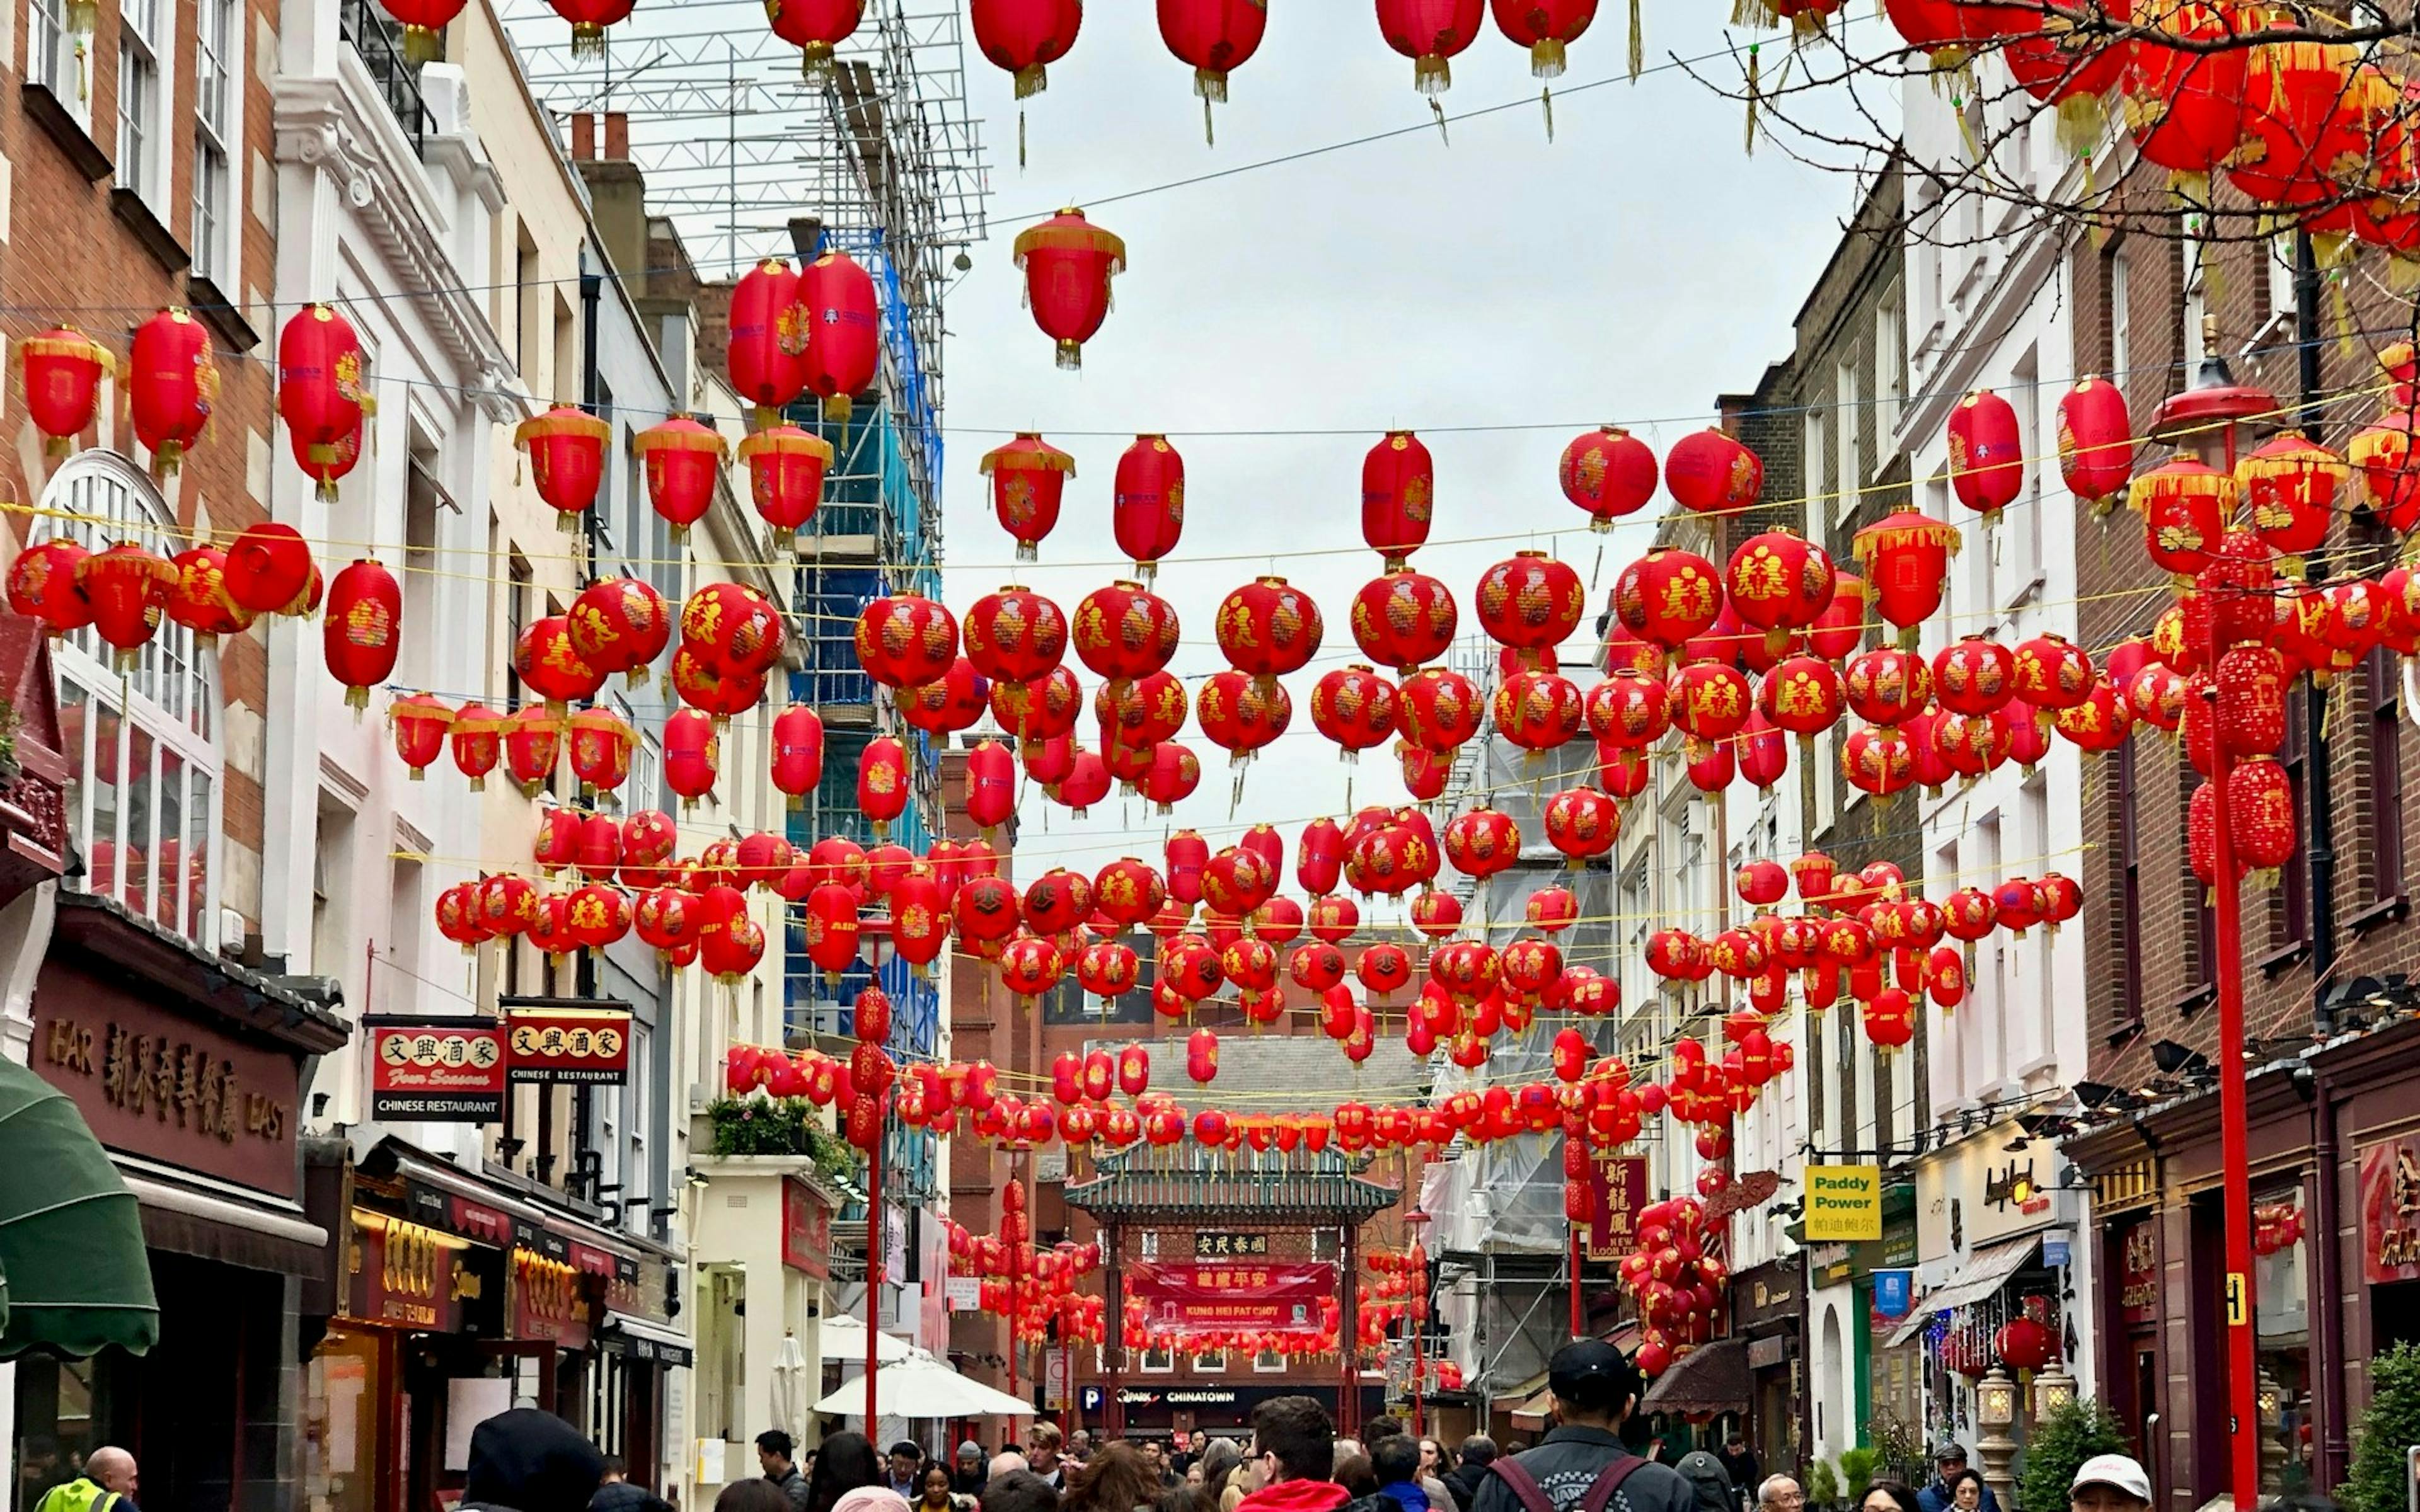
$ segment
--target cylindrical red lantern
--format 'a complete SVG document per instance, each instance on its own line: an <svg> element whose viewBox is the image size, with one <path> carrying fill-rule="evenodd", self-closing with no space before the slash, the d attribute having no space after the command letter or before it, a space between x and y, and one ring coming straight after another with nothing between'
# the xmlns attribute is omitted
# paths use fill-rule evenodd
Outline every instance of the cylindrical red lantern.
<svg viewBox="0 0 2420 1512"><path fill-rule="evenodd" d="M669 524L674 542L684 541L688 531L712 505L721 467L728 455L728 444L719 432L687 416L674 416L631 437L630 448L642 460L651 508Z"/></svg>
<svg viewBox="0 0 2420 1512"><path fill-rule="evenodd" d="M89 606L91 627L115 650L120 671L131 669L141 647L151 640L163 616L163 607L180 578L177 568L166 560L138 545L123 542L82 558L76 568L81 595Z"/></svg>
<svg viewBox="0 0 2420 1512"><path fill-rule="evenodd" d="M1939 610L1950 553L1959 548L1959 534L1954 528L1914 510L1893 512L1856 532L1854 554L1867 572L1870 594L1882 619L1908 632Z"/></svg>
<svg viewBox="0 0 2420 1512"><path fill-rule="evenodd" d="M719 761L719 740L712 717L693 708L679 708L667 715L663 737L663 767L666 783L681 798L684 810L713 791Z"/></svg>
<svg viewBox="0 0 2420 1512"><path fill-rule="evenodd" d="M579 529L578 517L593 506L603 478L603 449L612 437L612 426L604 420L570 406L559 406L522 423L515 429L515 442L529 455L533 484L540 498L558 512L559 528L567 532Z"/></svg>
<svg viewBox="0 0 2420 1512"><path fill-rule="evenodd" d="M977 45L988 60L1014 75L1015 97L1021 100L1047 89L1047 65L1063 57L1074 42L1082 20L1081 0L971 0L970 20Z"/></svg>
<svg viewBox="0 0 2420 1512"><path fill-rule="evenodd" d="M2103 514L2127 486L2132 471L2134 437L2122 389L2103 378L2089 375L2078 380L2059 402L2057 443L2062 477L2073 496Z"/></svg>
<svg viewBox="0 0 2420 1512"><path fill-rule="evenodd" d="M1266 20L1265 0L1157 0L1157 21L1163 42L1176 57L1194 68L1194 93L1204 100L1205 139L1210 134L1210 106L1228 100L1228 74L1251 57L1263 39Z"/></svg>
<svg viewBox="0 0 2420 1512"><path fill-rule="evenodd" d="M330 305L314 302L288 318L279 336L277 408L306 464L334 464L339 448L361 424L368 393L362 344L350 322ZM323 499L334 498L334 482L323 476L318 494Z"/></svg>
<svg viewBox="0 0 2420 1512"><path fill-rule="evenodd" d="M331 674L347 687L346 702L357 710L366 707L370 688L391 678L400 652L399 625L402 604L401 588L391 572L374 560L361 559L338 572L329 586L323 629L324 654Z"/></svg>
<svg viewBox="0 0 2420 1512"><path fill-rule="evenodd" d="M216 405L221 381L209 336L192 314L179 306L163 308L135 329L126 376L132 424L137 440L153 454L154 470L163 477L176 473L184 453L199 439Z"/></svg>
<svg viewBox="0 0 2420 1512"><path fill-rule="evenodd" d="M1058 522L1065 482L1076 474L1073 456L1045 441L1038 433L1020 432L1010 441L984 455L979 471L990 478L995 514L1001 526L1015 539L1016 561L1036 561L1038 545Z"/></svg>
<svg viewBox="0 0 2420 1512"><path fill-rule="evenodd" d="M1410 431L1390 431L1364 455L1361 487L1361 518L1364 542L1380 554L1390 573L1402 568L1408 556L1427 540L1434 510L1434 465L1428 448Z"/></svg>
<svg viewBox="0 0 2420 1512"><path fill-rule="evenodd" d="M836 47L853 35L862 17L865 0L776 0L767 8L768 23L777 37L801 48L802 75L812 80L830 70Z"/></svg>
<svg viewBox="0 0 2420 1512"><path fill-rule="evenodd" d="M1987 516L2013 501L2024 490L2026 468L2022 434L2013 405L1988 389L1970 393L1953 409L1947 424L1948 471L1952 489L1961 501Z"/></svg>
<svg viewBox="0 0 2420 1512"><path fill-rule="evenodd" d="M1147 583L1155 579L1157 563L1175 548L1181 535L1185 510L1184 460L1161 434L1145 433L1140 436L1119 457L1113 484L1112 529L1121 550L1135 561L1137 576ZM1169 0L1163 0L1163 17Z"/></svg>
<svg viewBox="0 0 2420 1512"><path fill-rule="evenodd" d="M824 420L845 426L853 413L853 397L873 385L880 353L879 310L872 278L863 267L843 253L829 250L812 260L799 274L799 297L809 337L805 360L805 389L819 397Z"/></svg>
<svg viewBox="0 0 2420 1512"><path fill-rule="evenodd" d="M776 542L786 532L795 550L797 534L813 519L820 503L825 476L834 453L830 443L793 425L782 424L764 428L740 440L737 455L749 471L751 497L759 515L775 532Z"/></svg>
<svg viewBox="0 0 2420 1512"><path fill-rule="evenodd" d="M52 455L64 455L97 416L101 379L116 368L108 350L70 325L50 329L20 343L19 354L29 417L45 439L45 452Z"/></svg>

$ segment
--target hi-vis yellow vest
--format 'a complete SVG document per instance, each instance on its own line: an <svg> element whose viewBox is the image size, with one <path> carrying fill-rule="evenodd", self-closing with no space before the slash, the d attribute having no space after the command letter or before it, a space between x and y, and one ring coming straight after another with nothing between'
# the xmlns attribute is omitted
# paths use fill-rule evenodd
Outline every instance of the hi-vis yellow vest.
<svg viewBox="0 0 2420 1512"><path fill-rule="evenodd" d="M36 1508L36 1512L110 1512L122 1499L118 1494L105 1489L86 1476L54 1488L45 1495Z"/></svg>

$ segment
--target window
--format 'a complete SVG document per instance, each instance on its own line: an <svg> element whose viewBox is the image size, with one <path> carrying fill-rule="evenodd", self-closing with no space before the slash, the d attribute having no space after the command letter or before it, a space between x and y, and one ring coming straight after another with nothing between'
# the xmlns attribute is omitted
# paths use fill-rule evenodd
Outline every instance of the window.
<svg viewBox="0 0 2420 1512"><path fill-rule="evenodd" d="M2290 949L2309 942L2308 877L2305 847L2298 844L2278 877L2279 927L2273 937L2278 949ZM2289 797L2297 824L2304 824L2307 779L2305 724L2306 702L2289 690L2286 698L2286 716L2281 745L2276 754L2288 777Z"/></svg>
<svg viewBox="0 0 2420 1512"><path fill-rule="evenodd" d="M628 1087L630 1160L624 1180L624 1227L643 1232L648 1227L648 1200L659 1199L657 1174L649 1161L652 1105L652 1028L646 1024L634 1021L631 1027L629 1077Z"/></svg>
<svg viewBox="0 0 2420 1512"><path fill-rule="evenodd" d="M509 552L506 579L506 640L504 664L507 714L521 702L521 683L515 662L515 656L522 635L530 624L530 602L534 590L534 573L528 561L517 549Z"/></svg>
<svg viewBox="0 0 2420 1512"><path fill-rule="evenodd" d="M78 122L90 127L90 95L86 67L89 23L82 33L69 27L67 20L68 0L28 0L27 64L30 80L46 87Z"/></svg>
<svg viewBox="0 0 2420 1512"><path fill-rule="evenodd" d="M228 146L233 131L231 67L237 39L234 19L235 0L200 0L197 21L195 148L194 162L194 214L191 253L193 276L217 282L233 269L230 156Z"/></svg>
<svg viewBox="0 0 2420 1512"><path fill-rule="evenodd" d="M1140 1258L1148 1261L1156 1260L1158 1257L1158 1234L1156 1230L1144 1230L1139 1237L1140 1242L1139 1253Z"/></svg>
<svg viewBox="0 0 2420 1512"><path fill-rule="evenodd" d="M364 1012L388 1011L419 1008L426 982L418 968L422 963L419 946L429 906L423 893L424 869L418 861L398 856L391 858L387 922L377 951L383 958L368 984Z"/></svg>
<svg viewBox="0 0 2420 1512"><path fill-rule="evenodd" d="M2101 285L2103 292L2103 316L2099 350L2099 369L2103 375L2121 376L2127 364L2126 332L2129 300L2127 254L2122 239L2113 239L2103 246L2099 257Z"/></svg>
<svg viewBox="0 0 2420 1512"><path fill-rule="evenodd" d="M2207 283L2205 272L2207 256L2206 229L2197 214L2187 212L2180 217L2178 282L2182 293L2178 347L2187 378L2207 355L2203 344L2203 322L2207 308Z"/></svg>
<svg viewBox="0 0 2420 1512"><path fill-rule="evenodd" d="M1254 1354L1252 1361L1252 1368L1255 1373L1265 1374L1282 1374L1288 1369L1287 1357L1280 1352L1270 1351Z"/></svg>
<svg viewBox="0 0 2420 1512"><path fill-rule="evenodd" d="M1821 404L1807 407L1804 416L1804 487L1810 499L1820 498L1832 491L1827 462L1831 431L1827 412Z"/></svg>
<svg viewBox="0 0 2420 1512"><path fill-rule="evenodd" d="M155 196L161 166L156 135L163 113L159 100L161 82L159 37L160 0L122 0L117 89L118 129L115 170L118 184L148 198Z"/></svg>
<svg viewBox="0 0 2420 1512"><path fill-rule="evenodd" d="M1341 1257L1341 1242L1339 1231L1332 1228L1318 1228L1311 1232L1311 1259L1316 1262L1337 1262Z"/></svg>
<svg viewBox="0 0 2420 1512"><path fill-rule="evenodd" d="M1862 419L1860 377L1854 351L1835 366L1835 411L1837 418L1836 467L1837 474L1833 498L1827 510L1811 517L1809 533L1821 541L1828 532L1814 523L1817 519L1835 525L1850 517L1859 501L1858 491L1865 480L1866 471L1860 441L1860 426Z"/></svg>
<svg viewBox="0 0 2420 1512"><path fill-rule="evenodd" d="M2140 838L2137 781L2138 772L2133 741L2120 742L2114 754L2117 798L2118 851L2120 869L2120 904L2115 923L2117 951L2121 969L2118 984L2118 1025L2121 1027L2141 1024L2144 1014L2141 914Z"/></svg>
<svg viewBox="0 0 2420 1512"><path fill-rule="evenodd" d="M1877 311L1874 347L1875 362L1874 382L1875 399L1874 433L1879 450L1886 453L1897 431L1905 393L1904 315L1899 296L1895 293Z"/></svg>
<svg viewBox="0 0 2420 1512"><path fill-rule="evenodd" d="M2296 285L2297 264L2296 237L2290 232L2271 238L2264 245L2266 313L2272 322L2281 316L2291 318L2298 308Z"/></svg>
<svg viewBox="0 0 2420 1512"><path fill-rule="evenodd" d="M1167 1347L1148 1349L1142 1352L1139 1367L1141 1373L1152 1374L1162 1374L1172 1373L1174 1369L1174 1356Z"/></svg>
<svg viewBox="0 0 2420 1512"><path fill-rule="evenodd" d="M2373 701L2369 729L2369 799L2370 820L2368 883L2372 903L2385 903L2401 898L2404 884L2403 856L2404 839L2400 810L2403 792L2400 770L2401 684L2399 665L2387 648L2380 646L2369 654L2366 674Z"/></svg>
<svg viewBox="0 0 2420 1512"><path fill-rule="evenodd" d="M1190 1361L1190 1369L1196 1373L1223 1373L1227 1368L1227 1358L1224 1350L1194 1354Z"/></svg>
<svg viewBox="0 0 2420 1512"><path fill-rule="evenodd" d="M83 886L206 948L214 946L220 761L215 655L200 655L193 632L164 620L152 639L119 669L113 651L89 628L55 641L63 743L70 772L66 802L68 824L87 868ZM174 517L145 475L122 455L94 449L65 461L43 490L42 504L59 515L64 532L92 551L127 540L167 557L185 546L167 532Z"/></svg>
<svg viewBox="0 0 2420 1512"><path fill-rule="evenodd" d="M2040 387L2036 352L2028 350L2011 372L2009 399L2017 416L2019 448L2024 483L2019 498L1995 522L2002 544L2004 575L1998 586L1997 603L2005 609L2011 609L2039 583L2042 576L2041 536L2043 509L2040 489Z"/></svg>
<svg viewBox="0 0 2420 1512"><path fill-rule="evenodd" d="M402 581L404 625L427 625L436 624L438 518L442 494L434 476L437 461L435 444L415 434L408 460ZM425 688L436 678L436 636L405 636L398 665L398 681Z"/></svg>

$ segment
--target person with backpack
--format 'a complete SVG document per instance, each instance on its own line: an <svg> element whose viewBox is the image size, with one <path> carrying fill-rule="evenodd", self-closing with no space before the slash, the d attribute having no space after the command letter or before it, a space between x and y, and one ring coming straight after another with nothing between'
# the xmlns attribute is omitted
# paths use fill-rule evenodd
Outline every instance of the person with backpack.
<svg viewBox="0 0 2420 1512"><path fill-rule="evenodd" d="M1548 1363L1548 1388L1556 1425L1531 1450L1497 1458L1472 1498L1471 1512L1693 1512L1696 1490L1677 1471L1630 1453L1618 1435L1636 1405L1643 1384L1638 1372L1616 1347L1593 1338L1572 1341L1557 1350Z"/></svg>

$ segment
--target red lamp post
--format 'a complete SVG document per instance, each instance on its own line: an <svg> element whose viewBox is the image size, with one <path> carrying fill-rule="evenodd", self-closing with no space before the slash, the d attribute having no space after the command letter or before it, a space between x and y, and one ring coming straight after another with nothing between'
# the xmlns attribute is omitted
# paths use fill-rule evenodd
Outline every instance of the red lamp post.
<svg viewBox="0 0 2420 1512"><path fill-rule="evenodd" d="M2217 1059L2224 1195L2225 1293L2231 1486L2238 1505L2250 1505L2259 1498L2261 1431L2257 1397L2257 1351L2252 1239L2254 1225L2249 1180L2240 883L2234 861L2236 842L2226 803L2214 808L2213 935L2219 946L2214 973L2219 1043ZM2203 347L2210 353L2192 386L2164 401L2152 419L2150 437L2191 450L2231 475L2238 458L2240 427L2250 417L2278 412L2275 397L2259 388L2237 383L2218 349L2214 317L2205 317ZM2213 783L2224 793L2233 762L2223 742L2218 742ZM2218 626L2226 616L2212 613L2207 656L2213 667L2224 650Z"/></svg>
<svg viewBox="0 0 2420 1512"><path fill-rule="evenodd" d="M1424 1340L1428 1296L1428 1284L1425 1273L1424 1249L1419 1238L1432 1217L1417 1206L1405 1216L1413 1236L1408 1248L1408 1256L1422 1262L1414 1282L1418 1288L1418 1299L1411 1310L1412 1335L1412 1378L1410 1393L1412 1414L1412 1433L1416 1439L1425 1437L1424 1410L1425 1371Z"/></svg>

